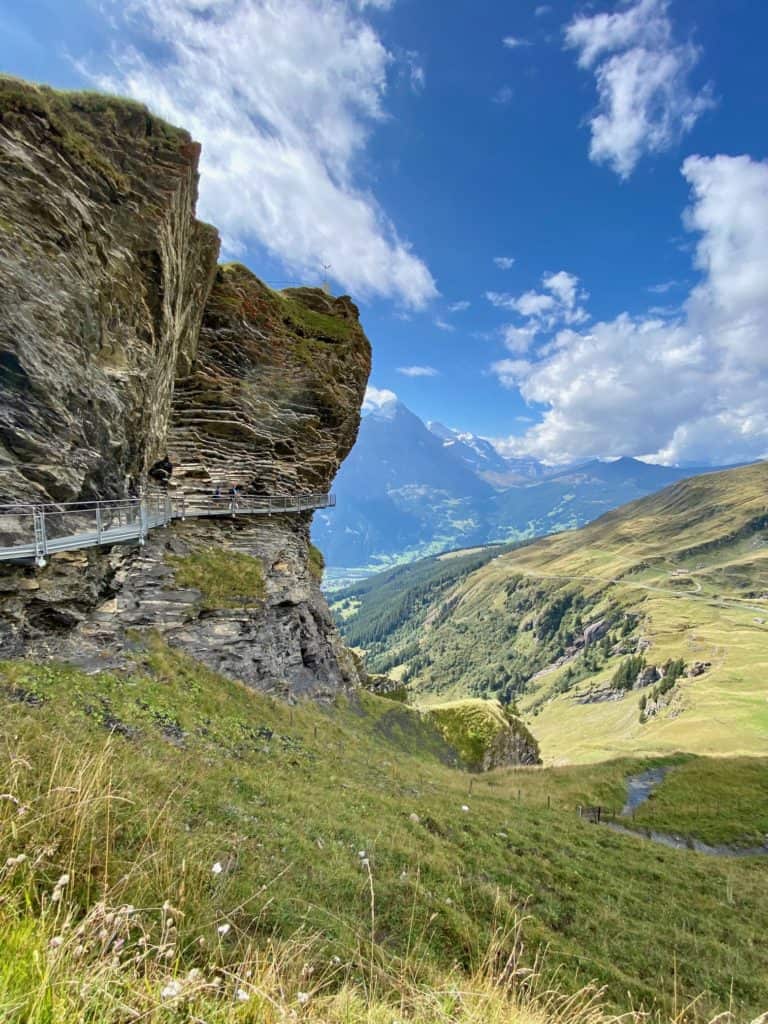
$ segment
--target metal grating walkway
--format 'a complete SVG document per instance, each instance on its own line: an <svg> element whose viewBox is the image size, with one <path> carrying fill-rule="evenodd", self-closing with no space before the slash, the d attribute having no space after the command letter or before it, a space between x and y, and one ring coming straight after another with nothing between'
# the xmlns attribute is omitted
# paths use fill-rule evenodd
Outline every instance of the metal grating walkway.
<svg viewBox="0 0 768 1024"><path fill-rule="evenodd" d="M141 498L58 504L16 504L0 506L0 561L30 562L43 566L50 554L90 547L130 542L144 543L147 533L152 529L166 526L174 520L189 518L213 518L305 512L335 506L335 496L329 493L256 497L221 498L158 492L150 492Z"/></svg>

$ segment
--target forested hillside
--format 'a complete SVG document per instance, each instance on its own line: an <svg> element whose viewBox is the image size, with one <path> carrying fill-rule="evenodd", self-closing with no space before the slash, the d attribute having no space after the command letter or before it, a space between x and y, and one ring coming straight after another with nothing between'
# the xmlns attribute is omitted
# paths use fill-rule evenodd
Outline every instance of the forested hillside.
<svg viewBox="0 0 768 1024"><path fill-rule="evenodd" d="M691 749L709 752L759 752L768 742L768 717L762 683L768 664L768 464L761 464L687 480L609 514L586 528L504 551L493 549L459 557L455 579L435 559L409 568L395 589L393 579L368 580L365 590L342 592L335 606L343 632L367 651L371 665L409 684L414 699L427 702L451 697L487 695L519 704L551 758L603 756L631 749ZM444 584L431 590L424 584L436 572Z"/></svg>

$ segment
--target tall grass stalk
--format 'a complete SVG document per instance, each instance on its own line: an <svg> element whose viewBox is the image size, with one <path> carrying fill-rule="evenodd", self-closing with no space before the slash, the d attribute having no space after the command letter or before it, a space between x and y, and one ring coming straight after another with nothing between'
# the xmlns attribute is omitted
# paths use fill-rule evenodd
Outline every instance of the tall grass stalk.
<svg viewBox="0 0 768 1024"><path fill-rule="evenodd" d="M363 860L368 882L371 934L347 962L323 952L322 936L298 933L290 941L254 937L259 931L235 926L247 913L255 925L269 900L269 881L261 885L246 904L225 909L226 885L217 881L233 867L185 857L174 841L174 826L165 810L152 817L120 791L113 776L110 743L97 753L71 759L55 751L44 776L16 751L6 751L0 785L0 1019L9 1024L67 1024L78 1021L106 1024L188 1022L211 1024L308 1022L315 1024L577 1024L641 1024L648 1015L631 1012L618 1017L608 1011L601 991L588 985L572 995L561 992L539 960L525 966L522 919L511 917L499 900L499 921L491 942L469 969L443 972L418 961L419 935L409 937L407 956L397 959L377 936L375 875L367 855ZM670 1024L696 1019L695 1005L678 1010ZM134 829L130 860L126 856L125 831Z"/></svg>

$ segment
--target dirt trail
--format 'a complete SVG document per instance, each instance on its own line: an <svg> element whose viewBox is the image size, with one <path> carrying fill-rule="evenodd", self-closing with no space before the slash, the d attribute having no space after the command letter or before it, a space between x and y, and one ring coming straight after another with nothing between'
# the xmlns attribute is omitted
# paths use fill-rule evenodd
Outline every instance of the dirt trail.
<svg viewBox="0 0 768 1024"><path fill-rule="evenodd" d="M676 591L666 588L638 582L633 582L614 577L605 577L576 574L558 574L521 570L521 574L534 578L555 579L592 582L640 589L673 598L683 598L701 601L712 606L757 612L768 617L768 607L749 604L738 598L725 599L708 596L701 593L702 588L700 583L696 580L698 589L694 591Z"/></svg>

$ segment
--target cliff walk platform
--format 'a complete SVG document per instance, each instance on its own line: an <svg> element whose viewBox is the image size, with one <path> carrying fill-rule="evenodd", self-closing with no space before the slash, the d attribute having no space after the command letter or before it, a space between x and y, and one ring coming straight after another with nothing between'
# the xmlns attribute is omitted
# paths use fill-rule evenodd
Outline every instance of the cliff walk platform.
<svg viewBox="0 0 768 1024"><path fill-rule="evenodd" d="M166 526L173 521L191 518L216 518L297 513L335 506L335 495L328 493L291 495L222 497L152 491L139 498L56 504L23 504L0 505L0 561L45 565L50 554L84 548L122 543L136 543L143 545L149 530Z"/></svg>

